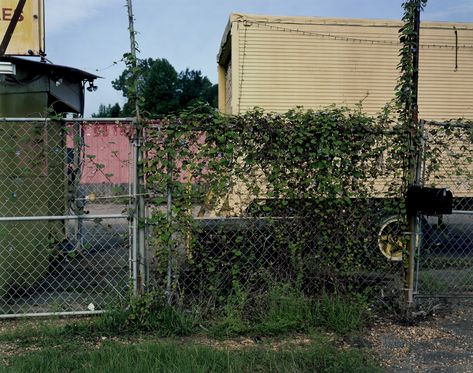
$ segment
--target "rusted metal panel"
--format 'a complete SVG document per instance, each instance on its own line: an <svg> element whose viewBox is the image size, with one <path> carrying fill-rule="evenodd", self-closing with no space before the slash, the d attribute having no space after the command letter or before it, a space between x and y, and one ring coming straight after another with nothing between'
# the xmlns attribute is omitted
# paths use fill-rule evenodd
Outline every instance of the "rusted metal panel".
<svg viewBox="0 0 473 373"><path fill-rule="evenodd" d="M101 183L114 184L127 184L129 181L129 159L131 159L130 150L130 142L126 127L122 125L114 124L95 124L86 127L84 134L84 142L87 148L87 153L91 155L96 155L95 162L86 162L82 176L82 183L97 184ZM98 169L93 163L99 163L105 167L102 169Z"/></svg>
<svg viewBox="0 0 473 373"><path fill-rule="evenodd" d="M106 184L111 185L128 184L130 180L130 166L129 161L131 158L130 134L131 124L126 122L120 123L93 122L89 120L89 123L84 124L82 133L84 153L80 184ZM73 134L71 131L67 138L67 147L71 149L74 147L73 142Z"/></svg>

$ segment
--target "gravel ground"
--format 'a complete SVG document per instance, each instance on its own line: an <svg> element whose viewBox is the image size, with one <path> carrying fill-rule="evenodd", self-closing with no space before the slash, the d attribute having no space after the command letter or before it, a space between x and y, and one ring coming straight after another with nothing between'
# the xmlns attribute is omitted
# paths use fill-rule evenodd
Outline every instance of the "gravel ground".
<svg viewBox="0 0 473 373"><path fill-rule="evenodd" d="M473 372L473 299L457 300L452 299L431 304L431 308L435 309L434 313L425 319L412 325L400 325L394 322L378 321L369 331L366 341L387 372Z"/></svg>

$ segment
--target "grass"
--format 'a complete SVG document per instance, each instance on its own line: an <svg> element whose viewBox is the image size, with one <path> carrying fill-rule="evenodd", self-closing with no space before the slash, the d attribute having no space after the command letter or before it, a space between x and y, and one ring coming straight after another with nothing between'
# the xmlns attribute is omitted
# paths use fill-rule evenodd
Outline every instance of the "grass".
<svg viewBox="0 0 473 373"><path fill-rule="evenodd" d="M350 297L333 294L329 295L324 293L320 299L311 299L306 297L300 292L291 287L284 285L276 285L270 291L254 303L247 301L247 297L237 297L237 299L243 300L243 304L232 301L226 306L224 316L211 325L211 331L215 337L223 336L227 337L231 336L248 334L269 336L295 332L310 332L315 329L320 329L344 335L361 331L369 320L370 316L367 300L363 296L355 295Z"/></svg>
<svg viewBox="0 0 473 373"><path fill-rule="evenodd" d="M7 360L7 365L0 366L0 372L127 372L133 371L142 373L147 372L288 372L373 372L380 370L358 350L339 350L326 343L315 343L302 347L287 347L275 349L263 346L247 348L214 348L191 344L184 345L174 342L144 342L132 345L110 342L99 348L80 348L76 345L68 345L15 356Z"/></svg>
<svg viewBox="0 0 473 373"><path fill-rule="evenodd" d="M101 372L105 371L124 372L132 371L147 372L235 372L271 371L278 372L366 372L377 371L376 365L365 357L364 351L348 348L340 349L335 346L347 335L360 332L366 324L369 314L366 300L360 296L345 297L325 294L319 299L309 299L289 285L276 284L267 292L256 297L237 291L228 299L222 313L206 319L166 305L159 296L152 294L135 299L128 307L115 309L98 317L87 320L74 320L65 324L60 320L35 323L26 320L12 330L0 334L0 346L14 346L13 356L6 358L0 372L62 372L66 371ZM324 337L324 332L335 332L335 337ZM303 336L304 343L293 343L295 334L297 340ZM248 345L239 343L241 339L252 342ZM210 343L200 343L203 338Z"/></svg>
<svg viewBox="0 0 473 373"><path fill-rule="evenodd" d="M428 271L421 272L420 283L420 290L426 294L443 294L447 292L449 288L449 283L443 279L439 276L436 277L433 273ZM454 284L454 279L456 283L460 283L454 274L453 274L451 283Z"/></svg>
<svg viewBox="0 0 473 373"><path fill-rule="evenodd" d="M341 334L348 334L352 332L359 331L365 326L368 321L369 317L368 307L366 299L360 295L353 295L351 299L347 299L339 295L329 295L324 293L321 300L316 305L315 318L320 324L322 326L334 332Z"/></svg>
<svg viewBox="0 0 473 373"><path fill-rule="evenodd" d="M82 337L87 338L99 336L133 335L131 336L151 334L158 337L187 336L203 332L214 338L226 338L244 335L251 336L275 336L293 333L310 333L314 331L334 332L342 336L359 332L366 326L370 316L366 299L358 294L348 297L335 294L325 294L319 299L307 298L300 292L286 285L277 285L260 297L250 298L245 295L237 294L229 298L220 315L214 315L209 319L197 317L192 313L168 306L152 295L142 297L134 301L126 308L117 308L89 320L75 320L59 326L53 322L45 322L37 326L32 327L30 322L25 322L20 326L0 336L0 341L10 341L28 336L26 343L39 339L45 340L49 338L54 340L72 337Z"/></svg>

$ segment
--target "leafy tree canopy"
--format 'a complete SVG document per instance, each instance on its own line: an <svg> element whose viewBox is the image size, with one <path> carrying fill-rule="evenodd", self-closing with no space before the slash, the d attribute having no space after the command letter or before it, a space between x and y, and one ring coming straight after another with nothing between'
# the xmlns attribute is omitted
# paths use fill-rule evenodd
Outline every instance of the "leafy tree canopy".
<svg viewBox="0 0 473 373"><path fill-rule="evenodd" d="M159 116L182 112L185 109L198 103L206 103L214 107L217 106L218 85L213 85L207 77L202 75L201 71L188 69L178 73L168 60L147 58L138 61L138 71L140 78L138 85L139 95L141 99L141 106L144 113L150 116ZM112 84L115 89L122 92L127 101L119 112L117 116L132 116L134 112L134 96L130 90L133 73L130 68L126 68ZM112 106L101 105L95 117L115 115L116 105Z"/></svg>
<svg viewBox="0 0 473 373"><path fill-rule="evenodd" d="M92 115L93 118L116 118L122 116L122 111L120 106L117 102L112 106L111 104L107 105L101 104L99 106L98 112L93 114Z"/></svg>
<svg viewBox="0 0 473 373"><path fill-rule="evenodd" d="M217 85L213 85L207 77L202 75L201 71L195 70L191 70L187 68L186 70L181 72L178 76L178 83L179 103L180 109L184 109L195 104L200 101L207 103L213 107L217 107L218 87Z"/></svg>

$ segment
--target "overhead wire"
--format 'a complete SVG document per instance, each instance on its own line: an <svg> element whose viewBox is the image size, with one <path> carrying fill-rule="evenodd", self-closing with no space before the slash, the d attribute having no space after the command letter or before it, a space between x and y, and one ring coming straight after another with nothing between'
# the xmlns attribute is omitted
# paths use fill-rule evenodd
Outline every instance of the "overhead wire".
<svg viewBox="0 0 473 373"><path fill-rule="evenodd" d="M124 58L122 58L119 60L113 61L111 64L103 68L96 68L95 71L98 72L104 71L109 69L113 67L122 62L124 62Z"/></svg>
<svg viewBox="0 0 473 373"><path fill-rule="evenodd" d="M255 25L258 27L264 27L271 30L295 33L303 35L329 39L364 44L391 45L399 45L401 44L399 40L395 41L391 40L359 38L344 35L340 35L329 33L323 33L315 31L300 30L300 29L274 25L267 22L247 20L243 21L247 25ZM430 43L428 44L420 44L421 48L457 49L473 49L473 45L466 44L460 45L440 44Z"/></svg>
<svg viewBox="0 0 473 373"><path fill-rule="evenodd" d="M122 59L115 60L111 63L108 65L102 68L96 68L86 67L82 67L83 70L85 70L99 72L105 71L119 64L120 63L125 61L125 59L124 58L120 58Z"/></svg>

